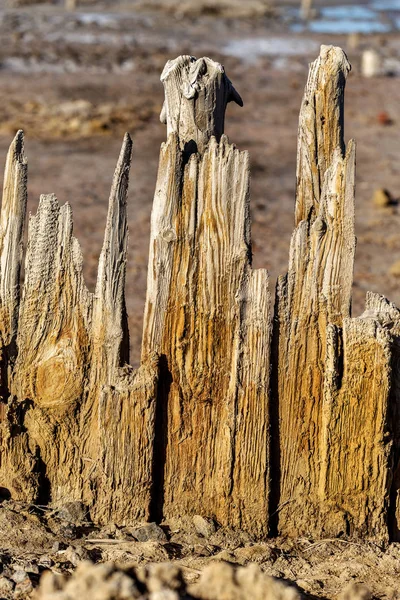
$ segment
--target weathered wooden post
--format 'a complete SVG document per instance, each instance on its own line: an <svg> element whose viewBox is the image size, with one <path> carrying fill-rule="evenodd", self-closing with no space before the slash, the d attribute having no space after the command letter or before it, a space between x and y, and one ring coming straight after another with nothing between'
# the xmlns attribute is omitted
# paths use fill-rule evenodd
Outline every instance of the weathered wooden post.
<svg viewBox="0 0 400 600"><path fill-rule="evenodd" d="M312 13L312 6L313 0L301 0L301 8L300 10L302 19L307 20L311 19Z"/></svg>
<svg viewBox="0 0 400 600"><path fill-rule="evenodd" d="M265 534L268 528L269 470L269 410L268 405L271 316L267 271L251 269L248 154L236 149L223 134L226 104L232 99L241 105L241 99L227 77L222 66L206 58L197 60L188 55L168 62L161 77L165 90L165 102L161 118L167 124L168 140L161 148L160 163L152 216L147 298L144 323L143 358L155 349L163 358L163 369L160 375L165 384L159 399L161 416L157 442L162 446L155 458L158 463L158 510L165 518L196 513L215 517L221 523L244 528L258 534Z"/></svg>
<svg viewBox="0 0 400 600"><path fill-rule="evenodd" d="M51 502L56 506L74 500L84 502L94 520L147 518L150 510L155 406L158 371L158 364L153 355L136 373L128 365L128 335L124 293L127 243L126 200L132 145L129 135L125 137L112 185L103 250L101 254L95 295L88 292L83 279L80 247L72 232L72 213L69 204L60 207L54 195L42 196L36 216L30 218L23 293L19 301L19 272L22 256L21 247L26 204L26 162L23 152L23 135L19 132L10 148L7 161L0 228L0 291L3 399L2 421L0 425L0 487L8 490L15 500Z"/></svg>
<svg viewBox="0 0 400 600"><path fill-rule="evenodd" d="M65 0L65 6L66 10L72 11L77 9L78 5L78 0Z"/></svg>
<svg viewBox="0 0 400 600"><path fill-rule="evenodd" d="M345 149L343 107L345 82L350 67L342 49L322 46L320 56L311 66L300 114L298 149L295 229L291 243L288 275L278 281L276 306L277 396L274 400L279 406L280 506L279 531L289 535L316 535L363 534L384 540L388 537L387 514L390 479L389 439L387 433L390 384L390 340L387 332L373 315L350 320L351 290L355 248L354 211L355 146L352 141Z"/></svg>

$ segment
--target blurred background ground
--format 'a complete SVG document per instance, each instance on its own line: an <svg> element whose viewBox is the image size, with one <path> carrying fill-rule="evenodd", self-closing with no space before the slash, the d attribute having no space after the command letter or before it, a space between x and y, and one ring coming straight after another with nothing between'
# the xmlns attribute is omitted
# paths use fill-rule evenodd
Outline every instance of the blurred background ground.
<svg viewBox="0 0 400 600"><path fill-rule="evenodd" d="M353 315L362 313L366 290L378 291L400 306L400 214L396 199L400 198L399 130L400 118L400 0L350 1L319 0L314 3L313 18L307 22L301 20L298 1L230 0L170 0L80 1L76 9L67 10L64 1L39 3L29 0L0 1L0 154L3 162L12 136L19 127L25 130L29 172L29 210L35 213L40 193L55 192L61 203L70 202L74 212L75 233L83 248L87 284L93 291L106 217L109 188L124 131L129 131L134 137L134 155L128 207L130 236L127 282L127 300L131 336L132 364L138 365L148 256L150 214L156 179L159 148L167 133L158 120L164 96L159 76L166 61L180 54L207 55L222 63L244 101L244 108L228 106L226 130L231 142L250 152L252 173L251 196L254 267L268 267L274 287L277 275L286 271L290 238L293 229L297 120L309 62L318 55L320 44L338 44L346 50L353 68L348 81L346 97L346 139L354 137L358 143L357 166L356 227L358 240L353 298ZM368 79L361 74L362 54L374 48L378 74ZM375 193L386 188L390 195Z"/></svg>

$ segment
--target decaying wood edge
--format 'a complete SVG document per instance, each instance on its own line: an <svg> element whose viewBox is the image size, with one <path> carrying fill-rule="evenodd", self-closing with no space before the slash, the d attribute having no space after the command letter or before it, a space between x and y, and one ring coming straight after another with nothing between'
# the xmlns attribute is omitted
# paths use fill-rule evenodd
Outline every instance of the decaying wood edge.
<svg viewBox="0 0 400 600"><path fill-rule="evenodd" d="M345 53L338 47L323 45L318 58L311 64L300 112L298 136L296 203L295 220L296 226L300 221L308 219L312 209L317 215L320 197L326 171L330 166L335 152L339 151L343 157L345 152L344 133L344 92L347 76L351 68Z"/></svg>
<svg viewBox="0 0 400 600"><path fill-rule="evenodd" d="M22 130L19 130L10 146L7 156L4 177L2 205L0 216L0 332L3 356L1 365L2 377L1 393L3 401L7 401L7 391L10 361L15 359L16 353L15 343L18 326L18 316L20 296L20 274L23 255L23 233L25 220L27 196L27 162L24 152L24 136Z"/></svg>

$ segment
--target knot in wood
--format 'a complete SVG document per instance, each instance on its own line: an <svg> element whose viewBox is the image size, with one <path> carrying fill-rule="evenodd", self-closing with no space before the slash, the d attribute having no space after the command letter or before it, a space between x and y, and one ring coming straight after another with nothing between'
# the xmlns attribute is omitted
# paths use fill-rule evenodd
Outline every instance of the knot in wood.
<svg viewBox="0 0 400 600"><path fill-rule="evenodd" d="M79 368L76 353L71 339L67 338L63 338L54 345L50 345L42 352L37 364L33 367L31 375L31 386L32 398L36 404L45 408L60 407L71 403L75 401L80 397L82 390L82 374Z"/></svg>

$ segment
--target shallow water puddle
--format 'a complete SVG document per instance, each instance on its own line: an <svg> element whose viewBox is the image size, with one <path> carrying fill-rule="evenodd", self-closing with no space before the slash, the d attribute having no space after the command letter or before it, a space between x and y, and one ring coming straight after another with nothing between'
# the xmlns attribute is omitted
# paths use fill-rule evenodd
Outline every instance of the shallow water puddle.
<svg viewBox="0 0 400 600"><path fill-rule="evenodd" d="M265 56L275 56L286 57L312 54L319 51L319 43L313 40L309 40L290 37L270 37L268 38L248 38L233 40L224 46L223 51L225 54L239 58L246 62L253 62L259 58Z"/></svg>
<svg viewBox="0 0 400 600"><path fill-rule="evenodd" d="M359 33L363 34L380 33L386 33L400 28L400 18L397 18L396 11L400 11L400 0L373 0L367 4L363 5L358 4L323 7L318 9L318 13L316 18L307 23L301 21L299 10L295 15L296 22L292 23L291 30L294 32L299 32L310 31L314 33L329 34L339 34Z"/></svg>
<svg viewBox="0 0 400 600"><path fill-rule="evenodd" d="M324 7L319 10L320 15L324 19L345 20L349 19L362 20L368 20L375 19L376 15L375 11L371 9L366 6L360 6L351 5L347 6L338 6Z"/></svg>
<svg viewBox="0 0 400 600"><path fill-rule="evenodd" d="M388 33L392 28L390 24L379 22L381 21L369 20L348 19L328 20L321 20L323 19L310 22L308 26L308 30L315 33L339 34L360 33L364 34L377 33Z"/></svg>
<svg viewBox="0 0 400 600"><path fill-rule="evenodd" d="M400 0L374 0L374 1L370 3L371 8L376 11L400 11Z"/></svg>

